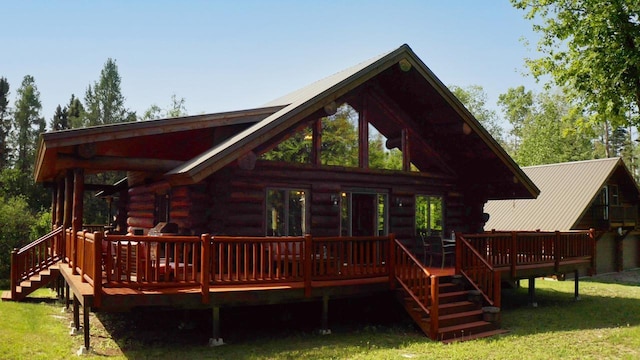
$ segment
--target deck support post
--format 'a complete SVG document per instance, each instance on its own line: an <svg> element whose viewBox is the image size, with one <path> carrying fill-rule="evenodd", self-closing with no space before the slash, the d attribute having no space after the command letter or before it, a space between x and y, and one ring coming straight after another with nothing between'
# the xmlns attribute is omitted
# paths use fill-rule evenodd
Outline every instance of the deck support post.
<svg viewBox="0 0 640 360"><path fill-rule="evenodd" d="M69 310L70 298L70 288L69 284L65 281L65 295L64 293L65 301L65 308L67 312Z"/></svg>
<svg viewBox="0 0 640 360"><path fill-rule="evenodd" d="M322 335L327 335L331 334L331 331L328 326L328 322L329 302L329 296L326 294L323 295L322 304L321 330L320 328L319 333Z"/></svg>
<svg viewBox="0 0 640 360"><path fill-rule="evenodd" d="M87 303L86 298L85 299L83 306L83 311L84 343L84 351L88 351L90 348L90 329L89 320L90 308ZM81 351L83 350L82 348Z"/></svg>
<svg viewBox="0 0 640 360"><path fill-rule="evenodd" d="M574 299L577 301L581 300L579 293L579 272L576 268L576 270L574 270Z"/></svg>
<svg viewBox="0 0 640 360"><path fill-rule="evenodd" d="M212 347L224 345L223 339L222 339L220 331L220 306L212 306L212 318L213 322L212 329L212 336L209 340L209 346Z"/></svg>
<svg viewBox="0 0 640 360"><path fill-rule="evenodd" d="M529 278L528 288L529 302L529 306L533 307L537 307L538 305L535 298L535 277L530 277L532 278Z"/></svg>
<svg viewBox="0 0 640 360"><path fill-rule="evenodd" d="M71 336L76 335L79 333L80 329L79 308L79 301L75 295L74 293L73 298L73 320L72 327L70 333Z"/></svg>

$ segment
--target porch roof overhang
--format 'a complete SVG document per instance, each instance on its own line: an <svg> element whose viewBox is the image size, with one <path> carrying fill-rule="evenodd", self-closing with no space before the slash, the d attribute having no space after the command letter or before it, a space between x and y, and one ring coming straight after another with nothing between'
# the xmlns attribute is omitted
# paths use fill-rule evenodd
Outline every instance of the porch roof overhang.
<svg viewBox="0 0 640 360"><path fill-rule="evenodd" d="M54 180L65 170L75 168L83 168L89 171L143 171L163 173L172 169L211 147L231 134L247 127L279 110L283 106L273 106L247 110L173 118L114 124L44 133L39 138L34 175L36 182L46 182Z"/></svg>

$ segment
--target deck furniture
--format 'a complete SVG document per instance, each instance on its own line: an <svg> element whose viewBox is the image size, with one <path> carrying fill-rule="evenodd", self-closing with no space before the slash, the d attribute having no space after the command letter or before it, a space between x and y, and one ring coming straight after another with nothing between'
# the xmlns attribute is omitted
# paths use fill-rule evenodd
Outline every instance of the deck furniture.
<svg viewBox="0 0 640 360"><path fill-rule="evenodd" d="M441 268L444 268L446 257L449 256L452 258L455 256L455 240L450 239L446 239L441 236L435 235L428 236L422 236L424 250L423 263L427 265L427 256L429 260L428 266L431 267L433 262L433 258L436 257L441 259Z"/></svg>

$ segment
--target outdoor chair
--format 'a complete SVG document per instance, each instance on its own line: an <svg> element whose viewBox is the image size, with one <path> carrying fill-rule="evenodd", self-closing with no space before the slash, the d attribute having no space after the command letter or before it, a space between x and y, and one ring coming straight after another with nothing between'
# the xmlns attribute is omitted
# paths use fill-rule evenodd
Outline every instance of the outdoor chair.
<svg viewBox="0 0 640 360"><path fill-rule="evenodd" d="M423 263L426 264L427 255L429 257L429 261L428 266L431 267L433 260L433 256L441 258L441 268L444 268L444 266L447 255L455 255L455 243L450 241L445 241L443 237L431 235L432 236L421 235L423 242L423 247L424 251L423 256Z"/></svg>

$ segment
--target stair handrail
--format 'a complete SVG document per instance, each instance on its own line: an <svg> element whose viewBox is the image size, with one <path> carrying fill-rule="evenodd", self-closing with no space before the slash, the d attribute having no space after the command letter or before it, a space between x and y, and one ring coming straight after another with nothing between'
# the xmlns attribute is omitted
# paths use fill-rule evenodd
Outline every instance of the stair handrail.
<svg viewBox="0 0 640 360"><path fill-rule="evenodd" d="M467 239L465 239L463 234L457 234L456 245L456 273L464 276L467 280L476 290L480 292L486 302L492 306L500 307L501 303L501 285L500 272L495 269L475 248ZM466 267L471 265L469 260L462 256L466 249L467 254L471 255L471 259L475 260L473 263L485 271L476 270L472 272ZM480 283L485 283L484 286ZM486 275L491 274L491 276Z"/></svg>
<svg viewBox="0 0 640 360"><path fill-rule="evenodd" d="M397 238L395 242L396 247L402 251L395 251L396 257L394 267L394 275L396 280L402 287L417 306L426 314L430 316L430 338L436 339L439 326L438 319L439 298L438 277L430 273L422 264ZM420 293L416 294L410 283L407 280L417 281ZM407 274L416 275L418 278L406 279Z"/></svg>
<svg viewBox="0 0 640 360"><path fill-rule="evenodd" d="M61 235L64 228L60 226L56 228L49 233L30 243L18 249L14 249L11 256L11 286L12 298L16 298L17 294L16 291L21 282L28 279L32 276L38 274L41 270L45 269L54 264L61 259L62 253L62 242ZM36 253L37 249L52 240L49 249ZM30 255L32 259L27 259Z"/></svg>

